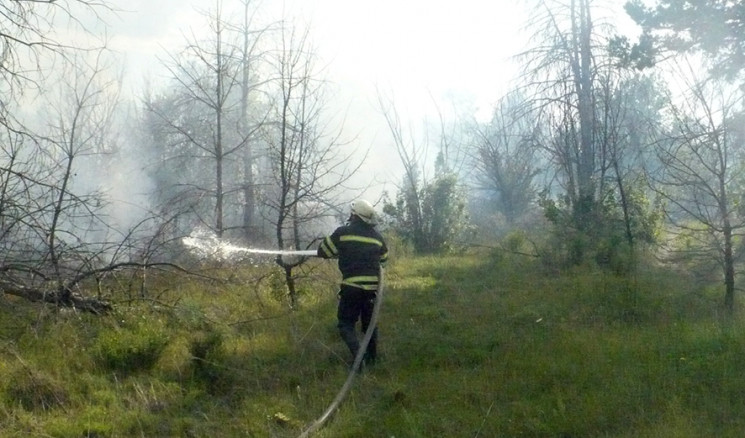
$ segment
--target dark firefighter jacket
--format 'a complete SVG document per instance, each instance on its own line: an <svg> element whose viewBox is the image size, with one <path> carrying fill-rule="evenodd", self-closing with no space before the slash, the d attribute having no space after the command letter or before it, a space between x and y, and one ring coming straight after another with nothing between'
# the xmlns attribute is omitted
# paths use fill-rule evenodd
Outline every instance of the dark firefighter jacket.
<svg viewBox="0 0 745 438"><path fill-rule="evenodd" d="M387 261L388 251L385 243L382 237L375 228L356 218L352 218L349 223L336 229L331 235L324 238L317 251L318 256L324 258L338 258L338 264L342 277L342 284L367 290L377 290L380 266Z"/></svg>

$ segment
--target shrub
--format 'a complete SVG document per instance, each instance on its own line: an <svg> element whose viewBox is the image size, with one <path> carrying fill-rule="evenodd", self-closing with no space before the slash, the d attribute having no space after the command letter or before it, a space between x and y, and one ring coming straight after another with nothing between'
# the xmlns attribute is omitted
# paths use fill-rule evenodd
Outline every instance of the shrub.
<svg viewBox="0 0 745 438"><path fill-rule="evenodd" d="M218 331L209 329L195 333L190 342L189 349L191 356L193 371L193 376L195 380L205 383L206 387L214 391L218 391L223 387L222 382L227 381L222 363L225 355L223 345L223 335Z"/></svg>
<svg viewBox="0 0 745 438"><path fill-rule="evenodd" d="M168 341L163 329L143 322L130 329L114 329L102 332L97 339L94 345L94 352L99 364L110 370L127 374L151 369L160 357Z"/></svg>

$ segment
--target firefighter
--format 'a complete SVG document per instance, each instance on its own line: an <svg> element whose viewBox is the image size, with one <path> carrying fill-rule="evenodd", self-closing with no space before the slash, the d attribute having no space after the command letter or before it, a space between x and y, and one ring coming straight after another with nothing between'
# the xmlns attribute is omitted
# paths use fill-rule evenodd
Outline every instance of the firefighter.
<svg viewBox="0 0 745 438"><path fill-rule="evenodd" d="M338 266L342 276L337 313L338 329L341 337L348 347L353 357L356 357L360 345L355 328L358 318L361 322L362 333L365 333L370 323L375 302L381 266L387 261L388 251L383 238L374 226L377 224L375 210L367 200L358 200L351 203L351 212L346 224L338 228L330 235L324 238L316 251L320 258L338 258ZM377 327L375 329L364 356L364 364L373 366L377 357Z"/></svg>

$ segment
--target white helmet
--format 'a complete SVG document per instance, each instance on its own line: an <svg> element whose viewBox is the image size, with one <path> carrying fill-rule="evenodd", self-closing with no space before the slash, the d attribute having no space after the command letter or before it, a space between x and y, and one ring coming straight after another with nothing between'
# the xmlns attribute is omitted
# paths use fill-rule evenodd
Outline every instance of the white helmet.
<svg viewBox="0 0 745 438"><path fill-rule="evenodd" d="M357 216L366 223L372 225L376 225L375 211L372 205L368 201L364 200L359 200L351 202L351 213Z"/></svg>

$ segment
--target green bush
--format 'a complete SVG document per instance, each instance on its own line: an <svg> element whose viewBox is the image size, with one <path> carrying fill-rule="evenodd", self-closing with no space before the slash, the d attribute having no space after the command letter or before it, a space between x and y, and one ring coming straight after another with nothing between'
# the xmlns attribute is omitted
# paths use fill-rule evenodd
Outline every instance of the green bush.
<svg viewBox="0 0 745 438"><path fill-rule="evenodd" d="M203 331L195 332L190 339L189 350L191 357L192 375L195 380L204 384L209 391L214 394L223 392L231 387L234 380L231 377L230 369L225 365L226 357L225 349L223 344L224 340L224 336L220 331L213 329L208 329Z"/></svg>
<svg viewBox="0 0 745 438"><path fill-rule="evenodd" d="M149 370L153 367L160 357L168 342L168 339L162 327L141 323L132 328L113 329L102 332L98 337L94 345L94 354L99 364L109 370L126 374Z"/></svg>

